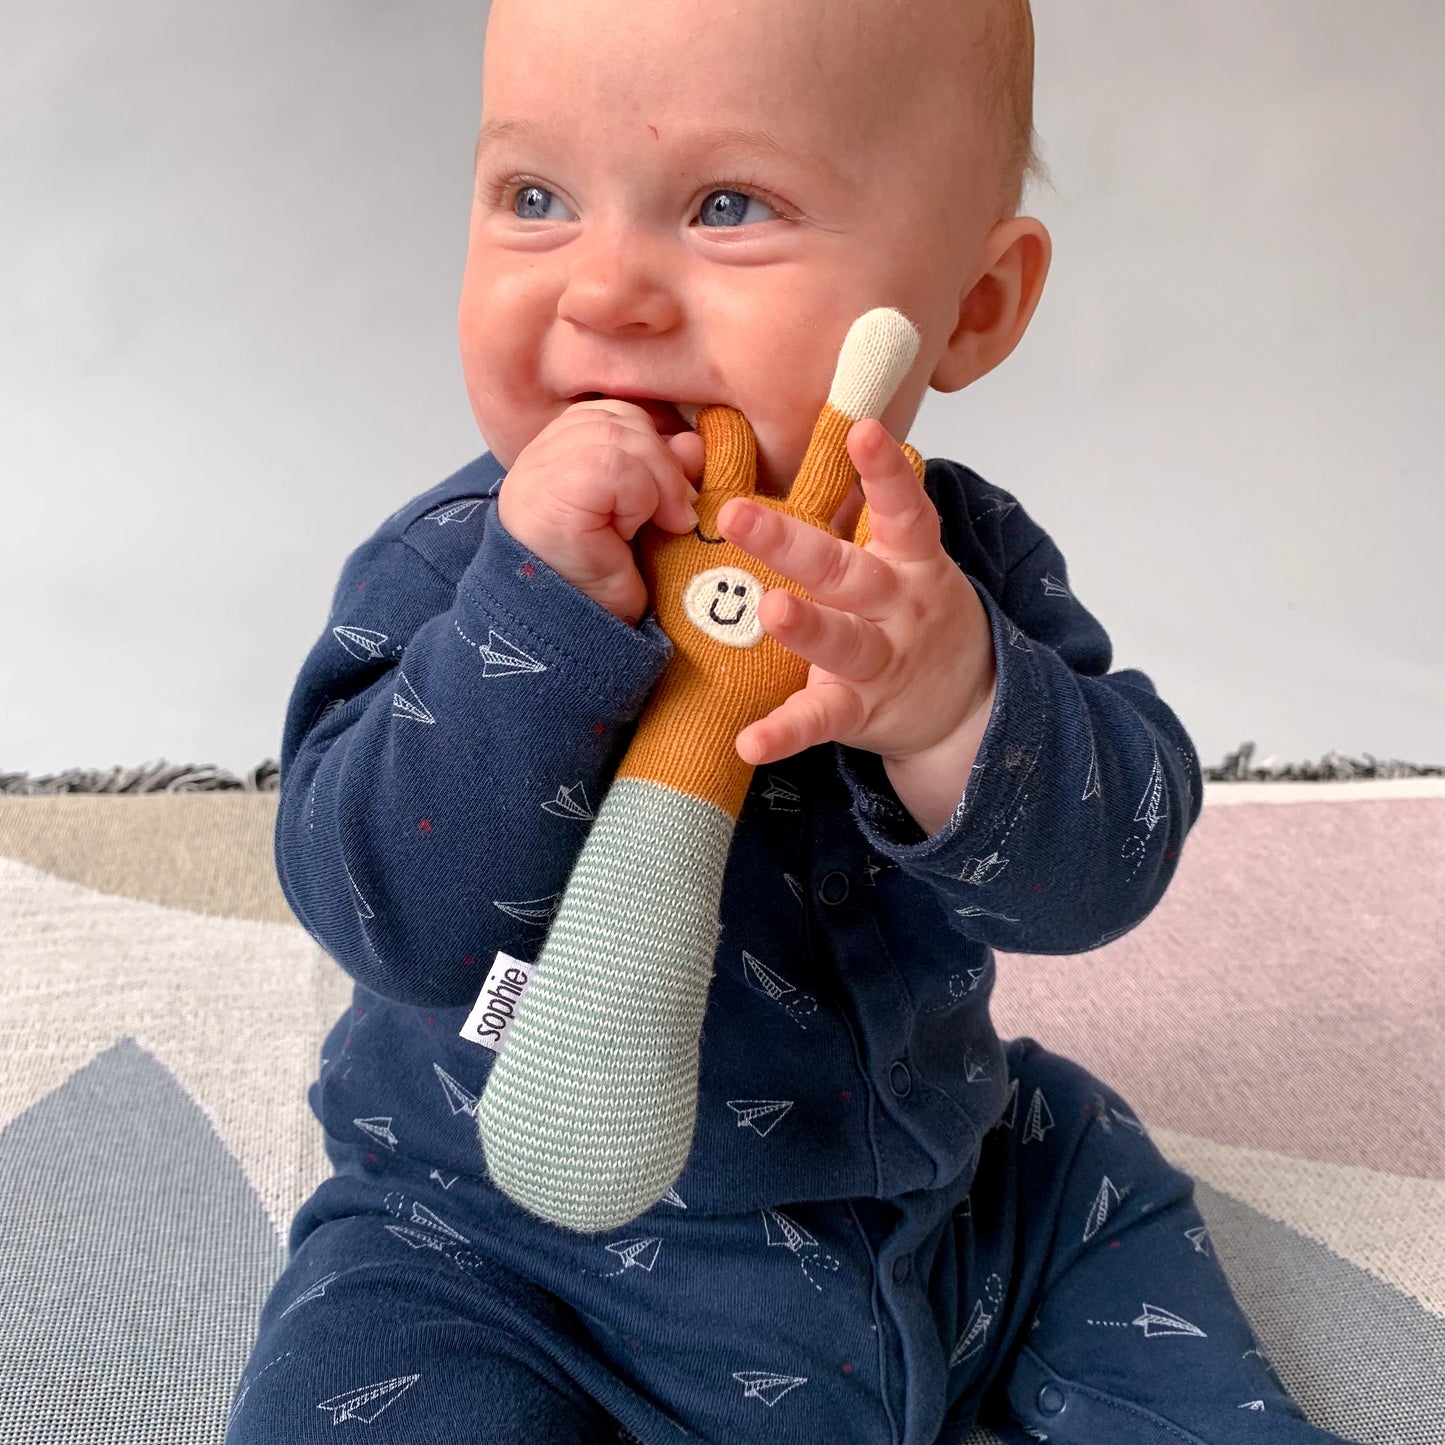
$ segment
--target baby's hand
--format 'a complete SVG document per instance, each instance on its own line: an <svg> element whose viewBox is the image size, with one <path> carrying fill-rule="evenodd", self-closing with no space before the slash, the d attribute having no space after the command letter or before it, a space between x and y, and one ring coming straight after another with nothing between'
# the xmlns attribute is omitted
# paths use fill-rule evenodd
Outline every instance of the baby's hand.
<svg viewBox="0 0 1445 1445"><path fill-rule="evenodd" d="M830 740L881 755L900 798L929 833L944 822L961 795L991 708L996 680L990 623L972 585L941 545L938 516L906 454L878 421L855 422L846 443L870 506L855 546L794 517L746 501L730 500L719 516L719 528L728 540L806 590L807 598L780 589L767 592L758 607L757 619L765 631L810 664L807 684L737 736L738 753L756 767Z"/></svg>
<svg viewBox="0 0 1445 1445"><path fill-rule="evenodd" d="M664 439L645 410L628 402L606 399L577 402L545 428L521 451L503 482L498 499L498 518L512 537L613 614L635 624L648 606L647 592L633 553L632 539L646 520L678 534L691 531L698 519L691 503L697 494L689 479L702 474L702 442L693 431Z"/></svg>

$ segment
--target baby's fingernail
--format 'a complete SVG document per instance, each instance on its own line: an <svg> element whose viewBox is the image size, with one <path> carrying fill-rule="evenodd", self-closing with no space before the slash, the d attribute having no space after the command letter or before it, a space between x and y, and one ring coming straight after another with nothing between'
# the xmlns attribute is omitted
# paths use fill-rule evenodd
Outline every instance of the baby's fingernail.
<svg viewBox="0 0 1445 1445"><path fill-rule="evenodd" d="M756 508L745 504L740 504L733 508L730 514L732 518L729 528L733 533L742 536L750 535L756 530L758 521Z"/></svg>
<svg viewBox="0 0 1445 1445"><path fill-rule="evenodd" d="M691 501L696 502L700 497L701 493L699 488L694 485L689 484L689 497Z"/></svg>
<svg viewBox="0 0 1445 1445"><path fill-rule="evenodd" d="M696 509L690 505L685 508L685 516L689 518L691 526L696 527L699 522L699 516Z"/></svg>

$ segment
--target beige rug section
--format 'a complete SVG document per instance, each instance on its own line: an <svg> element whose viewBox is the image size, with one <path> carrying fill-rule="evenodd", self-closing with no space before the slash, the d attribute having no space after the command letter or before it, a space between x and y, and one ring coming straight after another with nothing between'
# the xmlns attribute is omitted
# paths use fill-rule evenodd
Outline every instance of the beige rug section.
<svg viewBox="0 0 1445 1445"><path fill-rule="evenodd" d="M283 1239L297 1207L328 1172L318 1129L306 1103L307 1090L316 1074L319 1043L350 1000L349 980L297 925L190 912L103 893L0 856L0 973L5 985L0 1011L0 1045L7 1063L0 1075L0 1128L124 1036L131 1036L175 1074L241 1162ZM115 808L130 810L140 801L120 798Z"/></svg>
<svg viewBox="0 0 1445 1445"><path fill-rule="evenodd" d="M276 881L272 846L278 795L237 793L149 794L135 796L67 795L0 799L0 853L57 877L81 883L100 892L221 917L290 924L295 922Z"/></svg>
<svg viewBox="0 0 1445 1445"><path fill-rule="evenodd" d="M1425 1308L1445 1319L1445 1183L1402 1177L1354 1166L1325 1163L1225 1144L1149 1125L1149 1134L1167 1158L1199 1180L1316 1241L1418 1301Z"/></svg>

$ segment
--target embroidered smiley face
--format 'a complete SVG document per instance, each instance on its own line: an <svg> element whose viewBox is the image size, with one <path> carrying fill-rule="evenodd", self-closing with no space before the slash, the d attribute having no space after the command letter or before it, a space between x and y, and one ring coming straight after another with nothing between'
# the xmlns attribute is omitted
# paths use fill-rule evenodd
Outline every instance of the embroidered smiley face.
<svg viewBox="0 0 1445 1445"><path fill-rule="evenodd" d="M736 567L719 567L698 574L687 584L682 597L683 609L689 620L706 635L726 645L737 647L752 647L762 641L764 633L757 616L757 609L764 590L762 584L748 572Z"/></svg>

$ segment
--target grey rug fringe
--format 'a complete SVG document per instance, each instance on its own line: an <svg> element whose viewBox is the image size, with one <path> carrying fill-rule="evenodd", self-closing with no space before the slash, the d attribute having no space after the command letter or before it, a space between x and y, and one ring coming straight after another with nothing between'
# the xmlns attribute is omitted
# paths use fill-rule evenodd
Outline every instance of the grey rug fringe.
<svg viewBox="0 0 1445 1445"><path fill-rule="evenodd" d="M233 791L270 793L279 790L279 764L268 758L241 776L211 765L177 765L159 761L137 766L95 770L77 769L32 778L28 774L0 772L0 795L110 794L115 795ZM1318 763L1284 764L1272 756L1252 765L1255 743L1245 742L1218 766L1204 769L1204 778L1211 782L1318 781L1381 779L1445 775L1445 767L1377 759L1368 753L1360 760L1330 751Z"/></svg>
<svg viewBox="0 0 1445 1445"><path fill-rule="evenodd" d="M71 769L61 773L31 777L25 773L0 773L0 795L38 796L64 794L99 794L124 795L234 791L254 793L277 792L279 785L279 764L268 758L240 776L213 765L178 765L161 761L128 767L117 766L107 770Z"/></svg>

